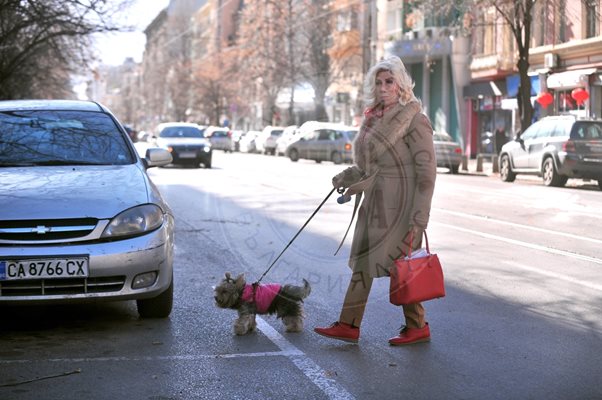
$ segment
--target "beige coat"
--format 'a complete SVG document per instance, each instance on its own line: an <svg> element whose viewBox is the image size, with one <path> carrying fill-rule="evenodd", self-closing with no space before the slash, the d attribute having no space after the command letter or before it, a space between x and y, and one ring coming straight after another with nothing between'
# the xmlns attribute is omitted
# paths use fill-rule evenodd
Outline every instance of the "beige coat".
<svg viewBox="0 0 602 400"><path fill-rule="evenodd" d="M404 106L396 105L379 117L366 118L354 143L354 175L363 177L359 183L350 186L350 192L363 191L363 200L359 208L352 244L349 265L354 272L367 272L372 277L381 277L387 275L393 260L406 253L408 248L408 231L411 224L426 228L428 223L436 175L436 163L433 144L433 131L429 120L422 112L419 102L412 102Z"/></svg>

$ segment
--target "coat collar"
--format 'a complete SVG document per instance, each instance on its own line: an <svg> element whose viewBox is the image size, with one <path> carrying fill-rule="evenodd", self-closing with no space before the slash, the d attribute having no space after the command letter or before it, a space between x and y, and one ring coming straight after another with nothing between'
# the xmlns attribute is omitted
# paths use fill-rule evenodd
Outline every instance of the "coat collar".
<svg viewBox="0 0 602 400"><path fill-rule="evenodd" d="M386 150L391 148L400 140L407 135L409 127L415 115L421 112L422 108L421 103L417 101L413 101L404 105L398 104L381 114L372 112L367 113L355 142L354 149L354 159L359 168L370 174L378 159Z"/></svg>

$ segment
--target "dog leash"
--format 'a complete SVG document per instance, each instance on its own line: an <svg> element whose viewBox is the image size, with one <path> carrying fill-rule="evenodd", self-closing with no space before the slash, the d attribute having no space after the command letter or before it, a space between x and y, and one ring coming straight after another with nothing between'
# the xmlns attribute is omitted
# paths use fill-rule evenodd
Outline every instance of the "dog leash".
<svg viewBox="0 0 602 400"><path fill-rule="evenodd" d="M255 283L252 284L255 288L267 274L276 263L283 254L307 225L315 215L321 208L334 192L336 189L339 194L343 192L336 188L333 188L324 199L307 220L303 225L293 237L286 246L271 264L267 269Z"/></svg>

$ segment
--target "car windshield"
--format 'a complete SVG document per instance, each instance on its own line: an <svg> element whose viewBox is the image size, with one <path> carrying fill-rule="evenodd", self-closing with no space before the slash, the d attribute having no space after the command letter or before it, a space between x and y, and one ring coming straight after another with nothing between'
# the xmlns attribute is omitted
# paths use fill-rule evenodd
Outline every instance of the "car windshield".
<svg viewBox="0 0 602 400"><path fill-rule="evenodd" d="M283 131L284 130L273 130L275 131L271 131L271 136L278 136L282 135Z"/></svg>
<svg viewBox="0 0 602 400"><path fill-rule="evenodd" d="M103 113L96 112L72 111L23 110L0 112L0 166L71 165L117 165L134 163L136 159L126 142L125 136L119 129L111 117Z"/></svg>
<svg viewBox="0 0 602 400"><path fill-rule="evenodd" d="M174 126L172 127L165 127L160 133L159 137L164 138L204 138L203 132L199 129L195 127L191 126Z"/></svg>

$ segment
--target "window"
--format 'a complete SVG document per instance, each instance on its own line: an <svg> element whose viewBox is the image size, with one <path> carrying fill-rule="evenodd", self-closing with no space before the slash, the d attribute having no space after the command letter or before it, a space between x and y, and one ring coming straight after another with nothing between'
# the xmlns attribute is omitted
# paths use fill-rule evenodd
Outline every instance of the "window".
<svg viewBox="0 0 602 400"><path fill-rule="evenodd" d="M585 19L584 17L585 25L585 38L589 38L594 37L599 35L600 2L600 0L584 0L582 4L584 5Z"/></svg>
<svg viewBox="0 0 602 400"><path fill-rule="evenodd" d="M577 122L570 137L574 139L599 140L602 139L602 123L594 122Z"/></svg>
<svg viewBox="0 0 602 400"><path fill-rule="evenodd" d="M326 140L330 141L334 140L335 132L331 130L320 130L319 133L318 140Z"/></svg>
<svg viewBox="0 0 602 400"><path fill-rule="evenodd" d="M532 139L536 137L539 130L540 130L541 124L542 123L536 123L532 125L521 135L521 139L526 140Z"/></svg>

